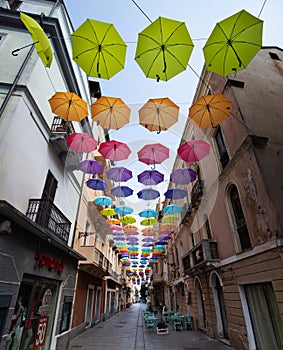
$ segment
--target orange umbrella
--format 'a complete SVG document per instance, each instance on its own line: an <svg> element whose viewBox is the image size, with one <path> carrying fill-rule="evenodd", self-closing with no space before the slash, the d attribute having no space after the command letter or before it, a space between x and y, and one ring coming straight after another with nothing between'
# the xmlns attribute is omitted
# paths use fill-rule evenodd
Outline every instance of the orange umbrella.
<svg viewBox="0 0 283 350"><path fill-rule="evenodd" d="M107 129L113 129L117 130L119 129L129 122L131 109L123 102L121 98L102 96L91 105L92 119L98 124Z"/></svg>
<svg viewBox="0 0 283 350"><path fill-rule="evenodd" d="M88 114L88 110L87 103L77 95L71 92L57 92L48 100L51 107L53 113L57 115L66 121L76 121L78 122L85 118Z"/></svg>
<svg viewBox="0 0 283 350"><path fill-rule="evenodd" d="M203 96L196 101L189 109L189 118L196 124L201 128L205 128L214 127L221 123L230 114L230 110L232 101L228 99L222 94L213 94L211 95Z"/></svg>
<svg viewBox="0 0 283 350"><path fill-rule="evenodd" d="M149 99L143 106L139 111L139 123L150 131L157 131L158 133L162 130L166 130L178 121L179 107L172 101L168 97L162 98Z"/></svg>
<svg viewBox="0 0 283 350"><path fill-rule="evenodd" d="M138 227L134 225L129 224L123 227L125 233L126 232L133 232L138 231Z"/></svg>
<svg viewBox="0 0 283 350"><path fill-rule="evenodd" d="M120 223L121 222L117 219L113 218L109 218L108 220L107 218L107 223L108 223L112 225L119 225Z"/></svg>

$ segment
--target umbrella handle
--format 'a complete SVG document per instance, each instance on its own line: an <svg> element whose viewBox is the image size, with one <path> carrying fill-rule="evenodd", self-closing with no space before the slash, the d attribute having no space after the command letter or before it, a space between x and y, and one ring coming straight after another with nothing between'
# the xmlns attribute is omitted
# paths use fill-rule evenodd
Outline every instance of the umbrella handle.
<svg viewBox="0 0 283 350"><path fill-rule="evenodd" d="M40 42L38 41L33 43L32 43L19 48L12 51L11 54L14 56L18 56L18 53L17 52L25 48L33 46L38 43Z"/></svg>

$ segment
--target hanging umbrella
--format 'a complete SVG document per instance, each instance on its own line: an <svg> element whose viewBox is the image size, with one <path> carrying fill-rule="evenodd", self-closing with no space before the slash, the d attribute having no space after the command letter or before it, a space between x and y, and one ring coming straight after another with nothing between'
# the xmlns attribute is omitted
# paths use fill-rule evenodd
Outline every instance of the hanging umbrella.
<svg viewBox="0 0 283 350"><path fill-rule="evenodd" d="M111 225L110 228L111 230L116 231L123 231L124 229L122 226L114 224L115 225Z"/></svg>
<svg viewBox="0 0 283 350"><path fill-rule="evenodd" d="M187 192L185 190L177 188L171 188L165 192L164 195L166 198L175 199L179 199L183 198L187 196Z"/></svg>
<svg viewBox="0 0 283 350"><path fill-rule="evenodd" d="M92 174L94 175L103 172L104 167L103 166L101 163L95 160L90 159L86 159L78 164L78 170L80 170L87 174Z"/></svg>
<svg viewBox="0 0 283 350"><path fill-rule="evenodd" d="M160 195L160 193L156 190L149 188L147 189L140 190L137 194L138 196L138 198L146 200L153 200L159 197Z"/></svg>
<svg viewBox="0 0 283 350"><path fill-rule="evenodd" d="M156 234L156 229L152 227L147 227L141 230L143 236L148 237L154 237Z"/></svg>
<svg viewBox="0 0 283 350"><path fill-rule="evenodd" d="M125 233L133 232L137 232L138 231L138 227L134 225L129 224L125 226L124 225L123 229Z"/></svg>
<svg viewBox="0 0 283 350"><path fill-rule="evenodd" d="M89 153L97 148L97 141L90 135L86 133L73 133L73 134L67 137L66 138L66 142L68 147L74 150L79 153Z"/></svg>
<svg viewBox="0 0 283 350"><path fill-rule="evenodd" d="M167 97L165 98L158 98L150 99L143 105L139 111L139 123L150 131L156 131L159 133L163 130L167 130L174 124L178 121L179 107L172 101Z"/></svg>
<svg viewBox="0 0 283 350"><path fill-rule="evenodd" d="M215 127L223 121L230 114L230 110L232 101L228 99L222 94L213 94L211 95L203 96L196 101L189 109L189 118L196 124L201 128Z"/></svg>
<svg viewBox="0 0 283 350"><path fill-rule="evenodd" d="M52 112L61 118L66 121L74 121L78 122L85 118L88 114L88 110L87 103L81 98L73 92L56 92L48 101L51 107Z"/></svg>
<svg viewBox="0 0 283 350"><path fill-rule="evenodd" d="M146 218L144 219L139 223L143 226L150 226L158 223L158 221L154 218Z"/></svg>
<svg viewBox="0 0 283 350"><path fill-rule="evenodd" d="M136 220L133 216L127 215L124 216L120 218L120 222L124 224L132 224L136 222Z"/></svg>
<svg viewBox="0 0 283 350"><path fill-rule="evenodd" d="M161 223L174 223L178 221L179 219L179 217L175 215L166 215L164 216L163 216L161 221L163 222Z"/></svg>
<svg viewBox="0 0 283 350"><path fill-rule="evenodd" d="M85 72L88 76L106 79L109 79L124 68L126 51L127 47L125 43L115 28L113 24L98 21L91 19L87 19L71 36L72 43L73 59Z"/></svg>
<svg viewBox="0 0 283 350"><path fill-rule="evenodd" d="M190 168L179 168L172 172L170 176L170 181L171 181L177 185L184 185L189 183L195 180L197 175L195 171Z"/></svg>
<svg viewBox="0 0 283 350"><path fill-rule="evenodd" d="M102 191L106 189L107 188L107 184L103 180L96 178L92 178L94 179L90 179L86 181L86 183L87 187L88 187L94 190L100 190Z"/></svg>
<svg viewBox="0 0 283 350"><path fill-rule="evenodd" d="M133 190L127 186L116 186L118 187L113 187L111 190L111 194L115 196L116 197L127 197L133 194Z"/></svg>
<svg viewBox="0 0 283 350"><path fill-rule="evenodd" d="M174 231L176 227L177 226L173 223L161 223L159 227L159 233L163 235L163 234L165 235L172 234Z"/></svg>
<svg viewBox="0 0 283 350"><path fill-rule="evenodd" d="M135 56L135 59L144 73L146 77L166 81L170 79L186 69L192 51L194 46L189 33L184 22L182 22L162 17L161 16L138 34L138 39Z"/></svg>
<svg viewBox="0 0 283 350"><path fill-rule="evenodd" d="M177 214L182 212L182 207L178 205L174 204L170 204L163 208L163 212L166 214Z"/></svg>
<svg viewBox="0 0 283 350"><path fill-rule="evenodd" d="M107 171L106 174L109 180L111 180L117 182L125 182L132 178L132 171L124 167L114 167Z"/></svg>
<svg viewBox="0 0 283 350"><path fill-rule="evenodd" d="M53 59L53 55L51 45L49 40L43 29L39 24L37 21L36 21L31 17L21 12L20 11L20 16L21 20L31 35L31 36L33 40L33 44L35 47L38 55L42 61L45 67L50 67ZM11 53L16 56L16 52L20 51L23 47L15 50Z"/></svg>
<svg viewBox="0 0 283 350"><path fill-rule="evenodd" d="M140 212L139 211L139 216L142 217L147 218L154 217L158 216L158 212L152 209L148 209L150 208L146 209L145 209Z"/></svg>
<svg viewBox="0 0 283 350"><path fill-rule="evenodd" d="M129 155L131 152L129 148L125 143L114 140L110 140L112 141L108 141L101 143L98 149L99 152L104 158L116 161L127 159Z"/></svg>
<svg viewBox="0 0 283 350"><path fill-rule="evenodd" d="M169 157L169 149L161 144L159 143L155 143L157 144L149 144L142 147L138 152L138 157L139 161L149 165L150 164L160 164Z"/></svg>
<svg viewBox="0 0 283 350"><path fill-rule="evenodd" d="M210 150L210 145L204 141L202 140L192 140L184 143L179 147L177 151L180 158L186 162L196 162L202 159L209 154Z"/></svg>
<svg viewBox="0 0 283 350"><path fill-rule="evenodd" d="M106 216L115 216L116 214L115 210L112 208L104 208L104 209L100 211L101 215Z"/></svg>
<svg viewBox="0 0 283 350"><path fill-rule="evenodd" d="M123 205L124 206L119 206L113 209L117 212L115 213L117 213L121 215L127 215L133 213L133 209L130 207Z"/></svg>
<svg viewBox="0 0 283 350"><path fill-rule="evenodd" d="M117 219L113 218L109 218L108 220L107 218L107 223L111 224L112 225L119 225L120 223L121 222ZM116 215L116 211L115 214L111 215L108 216L113 216ZM109 215L105 215L107 216Z"/></svg>
<svg viewBox="0 0 283 350"><path fill-rule="evenodd" d="M145 170L137 176L139 182L145 185L156 185L164 181L164 175L158 171L156 170Z"/></svg>
<svg viewBox="0 0 283 350"><path fill-rule="evenodd" d="M151 237L146 237L142 239L142 242L152 242L155 240Z"/></svg>
<svg viewBox="0 0 283 350"><path fill-rule="evenodd" d="M98 99L91 105L92 119L98 124L102 127L106 129L113 129L117 130L119 129L129 122L131 110L124 102L121 98L103 96Z"/></svg>
<svg viewBox="0 0 283 350"><path fill-rule="evenodd" d="M222 76L226 76L246 68L255 55L262 48L262 39L263 21L243 10L217 23L203 48L204 57L207 70L218 74Z"/></svg>
<svg viewBox="0 0 283 350"><path fill-rule="evenodd" d="M98 197L94 199L94 203L101 206L107 206L112 204L113 202L113 200L109 197L105 196L101 196L99 197Z"/></svg>

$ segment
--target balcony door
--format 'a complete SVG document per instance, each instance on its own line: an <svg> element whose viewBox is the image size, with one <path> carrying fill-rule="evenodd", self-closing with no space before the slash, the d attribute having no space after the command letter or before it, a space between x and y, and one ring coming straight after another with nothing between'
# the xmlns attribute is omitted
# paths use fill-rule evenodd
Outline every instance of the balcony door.
<svg viewBox="0 0 283 350"><path fill-rule="evenodd" d="M198 327L201 329L206 329L206 317L205 312L203 295L201 285L199 279L197 278L195 282L195 285L197 297L197 301L198 317Z"/></svg>

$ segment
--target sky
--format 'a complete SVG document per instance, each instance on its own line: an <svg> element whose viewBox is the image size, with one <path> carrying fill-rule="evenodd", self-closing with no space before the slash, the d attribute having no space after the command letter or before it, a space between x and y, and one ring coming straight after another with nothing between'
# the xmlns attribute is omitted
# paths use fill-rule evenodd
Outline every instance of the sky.
<svg viewBox="0 0 283 350"><path fill-rule="evenodd" d="M200 0L196 1L186 0L134 0L105 0L99 1L93 0L64 0L75 31L87 18L88 18L113 24L127 45L126 67L109 80L97 79L100 83L102 95L107 96L120 97L132 110L130 123L119 130L111 132L111 138L127 143L132 150L132 155L127 161L119 162L119 166L125 166L132 169L134 177L142 171L151 168L137 160L136 152L145 144L159 142L167 146L170 150L170 159L155 168L166 174L165 182L157 188L162 194L166 191L169 181L169 176L173 161L183 133L183 129L188 117L188 109L192 104L197 86L204 64L204 59L202 49L216 23L244 9L251 14L263 20L263 46L276 46L283 48L282 22L283 0ZM134 59L138 33L149 25L160 16L185 22L195 47L189 61L189 66L186 70L166 82L146 78L144 74ZM138 110L149 98L168 97L180 107L179 121L169 131L158 134L152 133L138 125ZM136 205L138 210L153 204L137 201L137 196L127 200L129 205ZM135 186L131 181L124 185Z"/></svg>

